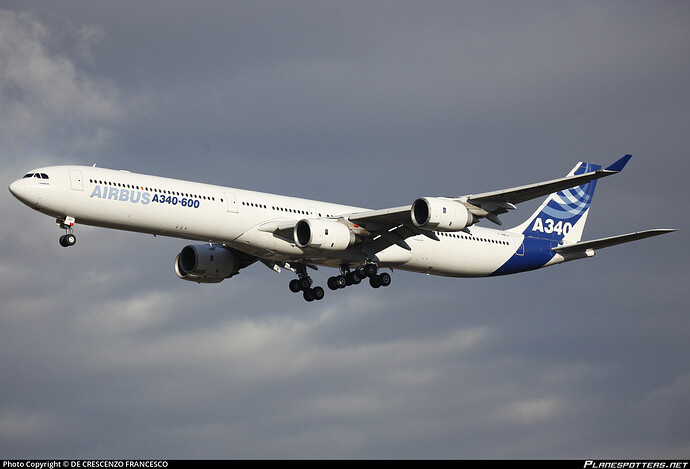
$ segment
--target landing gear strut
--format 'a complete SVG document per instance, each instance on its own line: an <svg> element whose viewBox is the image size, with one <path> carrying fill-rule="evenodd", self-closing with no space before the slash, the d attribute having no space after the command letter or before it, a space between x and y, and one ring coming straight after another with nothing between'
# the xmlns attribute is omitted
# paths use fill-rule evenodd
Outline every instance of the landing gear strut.
<svg viewBox="0 0 690 469"><path fill-rule="evenodd" d="M60 228L65 230L66 234L60 237L59 240L60 245L64 247L68 247L73 246L76 242L76 237L73 233L73 227L76 220L72 217L67 216L63 219L56 219L56 223Z"/></svg>
<svg viewBox="0 0 690 469"><path fill-rule="evenodd" d="M295 293L302 291L304 299L309 302L323 299L325 293L323 287L317 286L312 288L313 280L307 275L305 265L301 265L297 267L298 277L297 279L292 279L289 283L289 287L292 292Z"/></svg>

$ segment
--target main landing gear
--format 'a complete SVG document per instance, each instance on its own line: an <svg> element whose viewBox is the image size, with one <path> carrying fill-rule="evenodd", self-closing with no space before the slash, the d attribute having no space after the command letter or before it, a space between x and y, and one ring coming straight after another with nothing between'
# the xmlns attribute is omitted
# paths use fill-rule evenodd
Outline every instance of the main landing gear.
<svg viewBox="0 0 690 469"><path fill-rule="evenodd" d="M59 240L60 245L64 247L68 247L73 246L76 242L76 237L73 233L73 227L76 220L72 217L67 216L63 219L56 219L56 223L60 228L65 230L66 234L60 237Z"/></svg>
<svg viewBox="0 0 690 469"><path fill-rule="evenodd" d="M371 263L359 267L352 271L346 266L341 267L341 274L338 276L330 277L327 282L328 287L332 290L344 288L347 286L359 284L364 279L369 278L369 283L373 288L377 288L390 285L391 281L391 276L385 272L378 274L378 265Z"/></svg>
<svg viewBox="0 0 690 469"><path fill-rule="evenodd" d="M301 265L297 267L298 274L298 278L290 281L288 286L293 293L303 292L303 298L309 302L323 299L325 293L323 287L317 286L312 288L313 280L307 275L305 266Z"/></svg>
<svg viewBox="0 0 690 469"><path fill-rule="evenodd" d="M370 286L374 288L387 287L391 282L391 275L385 272L378 274L378 266L372 263L368 263L351 271L348 266L341 266L340 271L340 275L330 277L327 282L327 286L332 290L336 290L361 283L364 279L368 278ZM289 286L290 290L295 293L303 292L304 299L309 302L316 300L321 300L324 296L324 290L321 286L312 287L313 280L307 275L305 266L301 265L297 267L298 278L290 281Z"/></svg>

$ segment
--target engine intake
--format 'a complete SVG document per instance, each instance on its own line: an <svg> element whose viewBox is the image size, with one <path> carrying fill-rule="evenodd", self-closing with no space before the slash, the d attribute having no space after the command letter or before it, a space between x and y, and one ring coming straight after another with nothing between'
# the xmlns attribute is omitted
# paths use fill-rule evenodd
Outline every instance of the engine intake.
<svg viewBox="0 0 690 469"><path fill-rule="evenodd" d="M418 227L427 230L447 231L449 232L460 231L476 222L474 215L462 204L452 199L442 198L419 198L412 204L411 211L411 217L414 224Z"/></svg>
<svg viewBox="0 0 690 469"><path fill-rule="evenodd" d="M221 245L188 245L178 254L175 260L175 273L180 279L202 283L218 283L232 276L237 273L240 267L240 262L231 250Z"/></svg>
<svg viewBox="0 0 690 469"><path fill-rule="evenodd" d="M314 248L334 251L343 250L355 243L355 236L346 225L335 220L313 219L304 219L297 222L294 228L293 234L295 243L301 248L309 247Z"/></svg>

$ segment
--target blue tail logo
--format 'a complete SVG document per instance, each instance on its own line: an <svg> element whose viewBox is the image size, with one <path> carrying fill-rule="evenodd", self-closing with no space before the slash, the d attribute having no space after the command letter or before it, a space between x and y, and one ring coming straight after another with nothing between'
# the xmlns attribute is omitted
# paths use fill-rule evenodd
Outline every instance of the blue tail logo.
<svg viewBox="0 0 690 469"><path fill-rule="evenodd" d="M570 243L579 241L581 237L585 219L593 196L597 181L593 180L589 183L552 194L521 228L525 237L530 237ZM601 166L588 163L579 163L568 175L576 175L599 170Z"/></svg>
<svg viewBox="0 0 690 469"><path fill-rule="evenodd" d="M596 179L585 184L551 194L526 222L509 231L517 232L524 235L523 243L512 257L496 271L491 275L501 275L540 268L552 260L555 254L552 248L565 244L577 243L581 239L588 212L596 185ZM599 170L601 166L588 163L578 163L567 176L571 176Z"/></svg>

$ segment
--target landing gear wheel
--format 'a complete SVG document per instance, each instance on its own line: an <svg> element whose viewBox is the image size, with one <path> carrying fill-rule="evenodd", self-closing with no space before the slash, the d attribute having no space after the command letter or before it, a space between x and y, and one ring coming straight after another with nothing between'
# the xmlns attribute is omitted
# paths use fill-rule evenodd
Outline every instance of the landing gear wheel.
<svg viewBox="0 0 690 469"><path fill-rule="evenodd" d="M297 293L302 290L301 289L300 284L298 279L292 279L289 283L289 287L292 292L295 293Z"/></svg>
<svg viewBox="0 0 690 469"><path fill-rule="evenodd" d="M311 290L314 298L316 301L323 299L325 295L325 293L322 287L318 286Z"/></svg>
<svg viewBox="0 0 690 469"><path fill-rule="evenodd" d="M388 273L384 272L379 275L378 278L380 285L381 286L385 287L391 284L391 277Z"/></svg>
<svg viewBox="0 0 690 469"><path fill-rule="evenodd" d="M348 286L352 285L356 285L360 283L361 279L357 272L348 272L345 276L347 283Z"/></svg>
<svg viewBox="0 0 690 469"><path fill-rule="evenodd" d="M315 297L313 291L314 290L308 289L304 291L303 294L304 299L308 302L310 302L314 301Z"/></svg>
<svg viewBox="0 0 690 469"><path fill-rule="evenodd" d="M376 275L377 271L378 270L376 265L374 264L366 264L362 269L366 277L368 277L372 278Z"/></svg>
<svg viewBox="0 0 690 469"><path fill-rule="evenodd" d="M73 246L76 242L76 237L74 234L70 233L60 237L59 240L60 245L64 247L68 247Z"/></svg>
<svg viewBox="0 0 690 469"><path fill-rule="evenodd" d="M381 281L379 277L377 276L373 276L369 278L369 280L370 286L374 288L379 288L381 285Z"/></svg>
<svg viewBox="0 0 690 469"><path fill-rule="evenodd" d="M297 281L299 282L300 290L305 291L305 292L310 289L312 283L310 278L308 277L302 277Z"/></svg>
<svg viewBox="0 0 690 469"><path fill-rule="evenodd" d="M303 293L304 298L307 302L311 302L315 300L319 300L323 299L325 294L323 288L319 286L307 289Z"/></svg>
<svg viewBox="0 0 690 469"><path fill-rule="evenodd" d="M348 285L346 277L342 275L336 277L336 283L338 286L338 288L344 288Z"/></svg>
<svg viewBox="0 0 690 469"><path fill-rule="evenodd" d="M339 289L338 283L337 281L337 277L333 276L334 277L329 277L328 281L327 279L327 284L328 288L332 290L336 290Z"/></svg>

